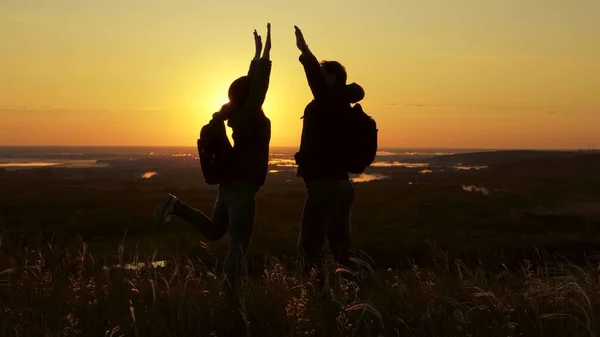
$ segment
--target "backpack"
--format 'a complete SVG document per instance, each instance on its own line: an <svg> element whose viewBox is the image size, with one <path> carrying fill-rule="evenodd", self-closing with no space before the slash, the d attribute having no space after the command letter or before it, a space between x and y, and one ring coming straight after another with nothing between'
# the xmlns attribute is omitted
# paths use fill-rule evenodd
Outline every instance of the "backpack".
<svg viewBox="0 0 600 337"><path fill-rule="evenodd" d="M200 133L200 137L197 141L197 147L201 166L205 182L210 185L215 185L224 182L228 176L232 150L232 146L227 136L224 121L212 119L208 124L203 126Z"/></svg>
<svg viewBox="0 0 600 337"><path fill-rule="evenodd" d="M349 173L360 174L374 162L378 147L378 129L375 121L372 117L365 113L360 104L356 104L350 108L344 119L345 133L343 148L345 149L344 153L345 163Z"/></svg>

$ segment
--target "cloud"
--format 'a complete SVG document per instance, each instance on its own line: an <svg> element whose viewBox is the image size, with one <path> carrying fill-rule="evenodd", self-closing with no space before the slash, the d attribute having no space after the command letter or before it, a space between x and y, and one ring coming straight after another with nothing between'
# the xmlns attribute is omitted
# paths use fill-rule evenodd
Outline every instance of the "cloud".
<svg viewBox="0 0 600 337"><path fill-rule="evenodd" d="M158 112L163 112L167 110L163 109L141 108L125 108L121 109L103 108L66 108L54 107L46 105L44 106L36 107L22 106L13 108L9 107L0 107L0 113L60 113L64 114L97 113L116 113L139 112L153 113Z"/></svg>
<svg viewBox="0 0 600 337"><path fill-rule="evenodd" d="M444 105L438 105L420 104L404 104L405 107L409 107L426 108L437 108L448 107L450 106Z"/></svg>
<svg viewBox="0 0 600 337"><path fill-rule="evenodd" d="M395 107L418 108L447 108L452 107L451 105L433 104L408 103L390 102L382 102L364 101L363 105L373 107Z"/></svg>
<svg viewBox="0 0 600 337"><path fill-rule="evenodd" d="M534 113L541 113L549 115L554 115L561 111L564 111L569 109L573 110L592 109L597 108L580 105L559 106L557 105L545 105L525 103L451 103L428 104L418 103L386 102L365 101L364 102L363 106L374 107L393 107L414 108L437 109L476 109L499 110L507 110L528 111Z"/></svg>

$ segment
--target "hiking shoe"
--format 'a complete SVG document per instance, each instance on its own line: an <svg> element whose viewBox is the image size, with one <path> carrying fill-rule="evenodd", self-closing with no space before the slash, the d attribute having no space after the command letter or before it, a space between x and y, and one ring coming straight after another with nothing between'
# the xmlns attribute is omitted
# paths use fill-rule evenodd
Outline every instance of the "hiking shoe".
<svg viewBox="0 0 600 337"><path fill-rule="evenodd" d="M170 194L169 194L163 198L163 199L156 208L154 213L154 217L157 226L162 225L170 221L171 215L173 211L175 204L179 201L178 198Z"/></svg>

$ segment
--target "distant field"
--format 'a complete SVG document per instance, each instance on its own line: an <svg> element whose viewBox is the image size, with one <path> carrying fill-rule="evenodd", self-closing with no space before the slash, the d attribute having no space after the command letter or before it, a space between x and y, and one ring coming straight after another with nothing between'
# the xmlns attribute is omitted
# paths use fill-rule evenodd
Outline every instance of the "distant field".
<svg viewBox="0 0 600 337"><path fill-rule="evenodd" d="M505 254L518 256L534 247L559 251L593 247L598 243L599 218L595 206L600 200L600 176L596 174L597 155L582 155L566 160L561 155L548 165L548 156L524 162L505 160L485 169L457 169L433 166L426 170L422 167L383 165L371 168L368 175L384 179L355 184L357 197L353 217L353 239L359 247L385 265L404 263L407 258L418 258L430 242L461 256ZM89 244L91 249L101 253L113 252L121 240L145 250L155 246L162 250L197 251L203 238L189 225L177 219L163 228L154 228L151 216L155 204L168 191L202 210L210 213L216 194L216 188L204 184L197 160L190 157L164 157L159 156L124 161L118 160L110 162L110 168L71 169L49 168L0 172L0 213L4 230L13 233L33 233L66 240L79 233ZM294 255L299 223L305 190L292 165L275 158L266 184L258 195L258 211L252 249L258 256L266 252ZM225 241L209 245L215 253L223 252ZM447 155L448 165L460 164ZM543 163L540 167L531 164L537 161ZM481 154L487 159L491 154Z"/></svg>
<svg viewBox="0 0 600 337"><path fill-rule="evenodd" d="M0 172L0 336L307 336L596 336L600 331L599 322L594 318L600 308L600 291L597 250L600 246L600 176L598 155L576 153L524 158L504 153L449 156L431 159L428 165L394 165L400 159L386 153L388 165L376 165L355 184L357 198L353 214L353 241L364 254L361 286L339 278L347 272L330 265L328 295L321 296L297 275L295 248L305 189L292 164L280 158L272 162L267 183L259 194L256 224L246 275L237 296L223 288L215 277L228 241L213 243L206 240L190 226L177 218L163 228L155 228L150 215L163 194L170 192L209 213L216 195L215 187L204 185L197 160L188 156L150 156L137 160L107 159L103 168L40 168ZM158 267L126 270L120 267L155 261ZM494 163L481 162L481 156Z"/></svg>

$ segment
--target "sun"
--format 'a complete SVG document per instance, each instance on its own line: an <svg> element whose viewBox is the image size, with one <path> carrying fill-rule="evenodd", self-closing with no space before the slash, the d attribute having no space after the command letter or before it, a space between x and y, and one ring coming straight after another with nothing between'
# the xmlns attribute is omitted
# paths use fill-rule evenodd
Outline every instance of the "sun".
<svg viewBox="0 0 600 337"><path fill-rule="evenodd" d="M200 115L200 119L205 123L209 121L214 113L219 111L223 105L229 101L227 94L229 84L223 83L221 84L213 85L207 90L196 97L196 109Z"/></svg>
<svg viewBox="0 0 600 337"><path fill-rule="evenodd" d="M228 88L229 84L222 84L213 86L204 99L203 109L205 109L212 116L213 113L219 111L223 105L229 101L227 93Z"/></svg>
<svg viewBox="0 0 600 337"><path fill-rule="evenodd" d="M229 83L224 82L219 85L216 85L206 92L206 95L202 101L201 108L202 123L208 123L212 118L213 114L219 111L223 105L229 102L229 99L227 94L229 86ZM233 144L232 132L231 128L226 128L226 132L231 143Z"/></svg>
<svg viewBox="0 0 600 337"><path fill-rule="evenodd" d="M222 94L215 96L219 98L215 99L214 104L212 104L212 110L215 112L219 110L225 104L229 102L229 99L226 92L223 94Z"/></svg>

